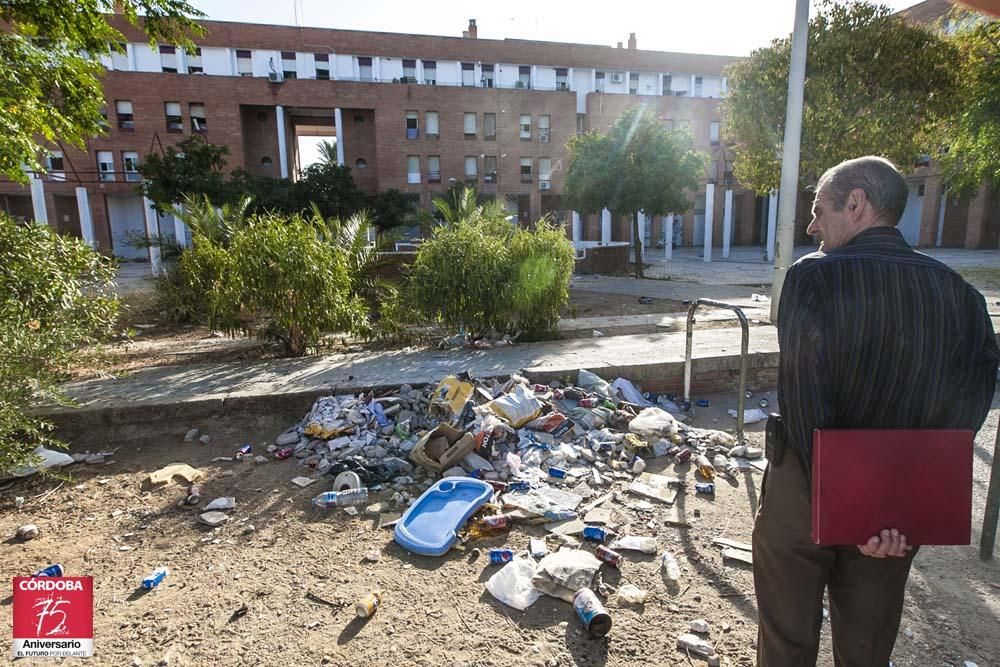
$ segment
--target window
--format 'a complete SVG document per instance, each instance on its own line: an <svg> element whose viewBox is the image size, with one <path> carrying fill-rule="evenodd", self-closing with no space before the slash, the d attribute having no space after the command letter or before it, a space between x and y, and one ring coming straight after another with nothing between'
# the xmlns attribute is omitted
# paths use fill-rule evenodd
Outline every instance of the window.
<svg viewBox="0 0 1000 667"><path fill-rule="evenodd" d="M428 183L441 183L440 160L440 156L428 156L427 160L428 174L427 179Z"/></svg>
<svg viewBox="0 0 1000 667"><path fill-rule="evenodd" d="M424 78L424 84L429 85L436 85L436 61L430 60L423 60Z"/></svg>
<svg viewBox="0 0 1000 667"><path fill-rule="evenodd" d="M416 59L402 59L403 71L403 76L401 80L404 83L417 83L416 70Z"/></svg>
<svg viewBox="0 0 1000 667"><path fill-rule="evenodd" d="M315 67L316 71L316 78L319 80L330 80L329 54L314 54Z"/></svg>
<svg viewBox="0 0 1000 667"><path fill-rule="evenodd" d="M481 64L481 83L483 88L494 88L494 78L495 66L492 64Z"/></svg>
<svg viewBox="0 0 1000 667"><path fill-rule="evenodd" d="M438 139L439 135L439 117L437 111L427 111L425 114L426 136L427 139Z"/></svg>
<svg viewBox="0 0 1000 667"><path fill-rule="evenodd" d="M409 140L415 140L419 138L418 121L418 115L417 111L407 111L405 115L405 126L406 138Z"/></svg>
<svg viewBox="0 0 1000 667"><path fill-rule="evenodd" d="M64 157L62 151L50 151L46 158L46 170L51 180L57 181L61 181L65 180L64 165Z"/></svg>
<svg viewBox="0 0 1000 667"><path fill-rule="evenodd" d="M183 121L182 117L181 106L179 102L166 102L164 105L165 111L167 132L179 133L183 131Z"/></svg>
<svg viewBox="0 0 1000 667"><path fill-rule="evenodd" d="M252 59L250 50L236 49L237 73L238 75L244 77L249 77L253 75Z"/></svg>
<svg viewBox="0 0 1000 667"><path fill-rule="evenodd" d="M177 73L178 69L176 51L175 46L160 45L159 50L162 72L167 73Z"/></svg>
<svg viewBox="0 0 1000 667"><path fill-rule="evenodd" d="M466 112L464 115L464 120L463 124L465 139L477 139L476 113L472 112Z"/></svg>
<svg viewBox="0 0 1000 667"><path fill-rule="evenodd" d="M367 168L367 164L366 160L362 158L358 158L356 161L355 166L358 169L365 169Z"/></svg>
<svg viewBox="0 0 1000 667"><path fill-rule="evenodd" d="M282 75L284 79L293 79L297 78L296 52L282 51L281 53Z"/></svg>
<svg viewBox="0 0 1000 667"><path fill-rule="evenodd" d="M359 69L359 80L369 82L373 80L372 59L371 57L359 57L357 58Z"/></svg>
<svg viewBox="0 0 1000 667"><path fill-rule="evenodd" d="M693 96L697 97L701 97L702 95L703 82L703 78L699 76L695 76L695 84Z"/></svg>
<svg viewBox="0 0 1000 667"><path fill-rule="evenodd" d="M191 119L191 126L192 132L199 133L207 133L207 124L205 114L205 106L201 103L191 103L189 106L189 112Z"/></svg>
<svg viewBox="0 0 1000 667"><path fill-rule="evenodd" d="M273 165L273 161L271 157L267 156L263 156L260 160L260 166L263 167L268 168Z"/></svg>
<svg viewBox="0 0 1000 667"><path fill-rule="evenodd" d="M733 180L733 169L734 165L733 161L727 160L725 162L725 168L724 177L726 185L731 185Z"/></svg>
<svg viewBox="0 0 1000 667"><path fill-rule="evenodd" d="M672 74L663 74L662 85L662 95L667 96L672 95L671 89L672 85Z"/></svg>
<svg viewBox="0 0 1000 667"><path fill-rule="evenodd" d="M532 168L533 158L529 157L522 157L520 160L520 179L521 183L532 183Z"/></svg>
<svg viewBox="0 0 1000 667"><path fill-rule="evenodd" d="M540 115L539 120L539 143L548 143L550 139L550 115Z"/></svg>
<svg viewBox="0 0 1000 667"><path fill-rule="evenodd" d="M539 178L538 182L540 190L544 191L551 190L551 173L550 158L539 158Z"/></svg>
<svg viewBox="0 0 1000 667"><path fill-rule="evenodd" d="M200 74L204 72L202 58L201 48L196 46L193 51L187 55L187 69L189 74Z"/></svg>
<svg viewBox="0 0 1000 667"><path fill-rule="evenodd" d="M674 129L674 120L669 118L663 121L664 125L664 128L669 131L673 131Z"/></svg>
<svg viewBox="0 0 1000 667"><path fill-rule="evenodd" d="M919 185L918 186L918 190L917 195L921 197L925 195L925 184L921 184Z"/></svg>
<svg viewBox="0 0 1000 667"><path fill-rule="evenodd" d="M475 80L474 63L468 62L461 63L462 75L462 86L475 86Z"/></svg>
<svg viewBox="0 0 1000 667"><path fill-rule="evenodd" d="M710 121L710 141L712 145L718 145L720 141L720 121Z"/></svg>
<svg viewBox="0 0 1000 667"><path fill-rule="evenodd" d="M496 113L483 113L484 135L484 140L496 140Z"/></svg>
<svg viewBox="0 0 1000 667"><path fill-rule="evenodd" d="M407 158L407 182L410 184L418 184L421 182L420 171L420 161L419 156L413 155L409 155Z"/></svg>
<svg viewBox="0 0 1000 667"><path fill-rule="evenodd" d="M127 71L130 69L126 43L123 42L111 45L113 50L110 55L112 63L111 69L119 71Z"/></svg>
<svg viewBox="0 0 1000 667"><path fill-rule="evenodd" d="M567 77L568 73L568 68L556 68L556 90L569 90Z"/></svg>
<svg viewBox="0 0 1000 667"><path fill-rule="evenodd" d="M101 182L113 182L115 178L114 170L113 155L111 151L98 151L97 155L98 177Z"/></svg>
<svg viewBox="0 0 1000 667"><path fill-rule="evenodd" d="M465 156L465 177L467 181L478 181L478 176L477 170L478 166L478 160L476 156Z"/></svg>
<svg viewBox="0 0 1000 667"><path fill-rule="evenodd" d="M483 157L484 181L486 183L497 183L497 157L493 156L487 155Z"/></svg>
<svg viewBox="0 0 1000 667"><path fill-rule="evenodd" d="M100 118L99 124L103 130L107 130L109 128L108 119L107 106L102 104L99 110Z"/></svg>
<svg viewBox="0 0 1000 667"><path fill-rule="evenodd" d="M122 154L123 169L126 182L137 182L141 181L141 175L138 170L139 162L139 157L138 152L132 151L123 151Z"/></svg>
<svg viewBox="0 0 1000 667"><path fill-rule="evenodd" d="M603 92L605 87L605 81L606 73L602 71L596 71L595 74L595 84L597 92Z"/></svg>
<svg viewBox="0 0 1000 667"><path fill-rule="evenodd" d="M130 100L116 100L116 111L118 122L118 128L125 130L134 130L134 120L133 107Z"/></svg>
<svg viewBox="0 0 1000 667"><path fill-rule="evenodd" d="M531 138L531 118L530 114L522 114L520 117L520 139L523 141L529 141Z"/></svg>
<svg viewBox="0 0 1000 667"><path fill-rule="evenodd" d="M516 84L517 88L531 89L531 66L519 66L519 77Z"/></svg>
<svg viewBox="0 0 1000 667"><path fill-rule="evenodd" d="M639 78L639 72L629 72L629 94L633 95L638 94Z"/></svg>

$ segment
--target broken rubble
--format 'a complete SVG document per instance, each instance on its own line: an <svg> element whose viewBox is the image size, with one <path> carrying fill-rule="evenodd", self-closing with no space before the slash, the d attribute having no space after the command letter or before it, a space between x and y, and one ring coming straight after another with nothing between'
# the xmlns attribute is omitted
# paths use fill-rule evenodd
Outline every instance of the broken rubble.
<svg viewBox="0 0 1000 667"><path fill-rule="evenodd" d="M199 515L198 519L202 523L211 527L216 527L221 525L229 520L229 516L219 511L209 511Z"/></svg>

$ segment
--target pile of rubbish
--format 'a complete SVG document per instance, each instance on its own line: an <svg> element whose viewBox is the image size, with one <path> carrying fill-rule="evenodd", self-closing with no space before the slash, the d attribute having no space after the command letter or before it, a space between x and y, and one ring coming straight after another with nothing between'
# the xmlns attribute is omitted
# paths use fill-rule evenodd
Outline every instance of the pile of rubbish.
<svg viewBox="0 0 1000 667"><path fill-rule="evenodd" d="M279 436L269 450L274 457L294 459L312 471L300 484L324 477L332 479L332 489L313 498L316 508L342 508L354 515L378 494L403 514L395 522L396 541L412 552L435 556L453 549L471 548L476 540L502 534L516 524L542 525L560 549L550 554L544 540L531 539L530 549L520 555L506 549L490 549L489 562L503 566L485 585L499 601L522 610L546 593L572 603L591 634L597 637L610 631L610 619L591 587L600 566L623 567L625 551L658 553L656 536L617 535L599 506L611 498L624 501L623 491L638 497L627 498L632 509L654 510L653 501L669 507L687 484L680 478L646 472L647 461L666 456L679 465L689 461L697 470L696 493L714 494L716 476L735 478L742 471L762 468L763 451L739 442L728 432L689 426L692 406L674 396L645 393L625 378L610 383L593 373L581 369L574 385L534 384L516 374L504 380L451 376L420 389L406 385L388 393L320 397L300 423ZM671 553L660 555L665 580L676 585L681 573ZM649 592L625 585L617 591L619 599L642 604ZM713 654L696 635L683 635L687 650L706 656Z"/></svg>

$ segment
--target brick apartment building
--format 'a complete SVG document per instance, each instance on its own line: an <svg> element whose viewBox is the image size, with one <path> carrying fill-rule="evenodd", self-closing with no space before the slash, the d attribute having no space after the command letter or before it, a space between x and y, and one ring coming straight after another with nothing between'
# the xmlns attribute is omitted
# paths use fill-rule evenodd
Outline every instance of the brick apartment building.
<svg viewBox="0 0 1000 667"><path fill-rule="evenodd" d="M710 216L712 243L721 246L726 228L732 244L764 244L775 198L759 197L732 182L732 156L721 136L719 103L726 91L724 68L736 58L638 50L633 34L624 48L518 40L478 40L475 20L459 38L206 21L194 53L169 45L150 46L144 34L116 18L115 24L126 37L126 53L104 58L108 132L89 141L86 152L52 145L47 173L33 175L30 189L0 181L0 208L15 216L46 221L62 231L84 237L100 249L128 259L144 259L148 253L126 243L132 234L186 235L183 226L169 215L158 216L137 191L142 156L194 133L229 148L228 169L240 167L259 175L296 178L300 164L297 136L336 136L338 162L351 168L356 183L369 193L397 188L425 208L454 181L468 182L501 200L522 224L549 213L566 224L567 234L581 247L631 240L631 225L608 214L581 216L567 210L560 201L568 158L566 144L575 133L608 128L623 110L634 104L649 104L667 127L690 129L696 147L713 158L689 210L676 212L674 224L659 218L641 220L644 244L658 246L671 226L675 245L702 245ZM972 211L946 207L945 224L957 219L963 229ZM929 205L922 195L913 201L921 221ZM805 231L807 201L798 224ZM918 228L921 244L925 242L923 221ZM945 234L946 246L959 238Z"/></svg>

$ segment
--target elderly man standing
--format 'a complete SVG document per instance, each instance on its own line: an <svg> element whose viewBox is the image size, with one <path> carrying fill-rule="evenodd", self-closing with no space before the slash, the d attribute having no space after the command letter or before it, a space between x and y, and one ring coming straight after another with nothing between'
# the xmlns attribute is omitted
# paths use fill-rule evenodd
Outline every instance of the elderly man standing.
<svg viewBox="0 0 1000 667"><path fill-rule="evenodd" d="M812 431L819 428L954 428L979 430L992 403L1000 354L983 296L943 263L910 249L897 228L909 193L903 175L888 161L874 156L845 161L827 171L818 182L809 233L822 241L819 251L799 259L786 274L777 323L780 351L778 390L783 419L783 452L775 452L765 476L753 532L754 576L759 612L758 666L763 667L816 665L822 617L823 590L828 589L836 666L888 665L899 626L905 586L915 551L892 526L858 546L817 546L810 541Z"/></svg>

